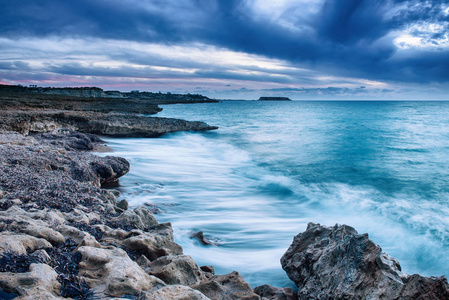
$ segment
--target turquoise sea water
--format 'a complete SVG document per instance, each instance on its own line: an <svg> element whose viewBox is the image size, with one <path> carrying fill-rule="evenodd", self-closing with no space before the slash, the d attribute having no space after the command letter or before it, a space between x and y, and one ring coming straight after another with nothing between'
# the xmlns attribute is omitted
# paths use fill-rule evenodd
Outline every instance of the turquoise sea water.
<svg viewBox="0 0 449 300"><path fill-rule="evenodd" d="M148 203L160 205L162 212L155 216L161 222L169 221L173 224L176 240L200 265L213 264L220 275L237 269L253 287L263 283L281 286L291 286L290 282L280 266L279 259L291 243L293 236L305 230L308 221L332 226L336 223L352 225L360 233L368 232L371 238L387 252L399 260L404 272L428 275L449 275L449 102L277 102L225 101L221 103L163 106L164 110L158 116L182 118L189 120L201 120L220 127L218 131L176 133L153 139L107 139L115 154L131 161L131 172L121 179L123 197L127 198L132 206ZM222 246L205 246L189 238L190 232L203 230L206 236L220 241Z"/></svg>

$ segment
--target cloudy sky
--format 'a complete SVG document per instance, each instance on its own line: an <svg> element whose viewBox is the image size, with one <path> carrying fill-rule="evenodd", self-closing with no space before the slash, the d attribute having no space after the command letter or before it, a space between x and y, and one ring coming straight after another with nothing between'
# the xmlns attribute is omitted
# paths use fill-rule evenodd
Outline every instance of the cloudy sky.
<svg viewBox="0 0 449 300"><path fill-rule="evenodd" d="M449 99L449 0L168 0L0 0L0 83L47 86L98 86L106 90L129 90L200 93L214 98L231 99L252 99L270 95L287 96L296 99Z"/></svg>

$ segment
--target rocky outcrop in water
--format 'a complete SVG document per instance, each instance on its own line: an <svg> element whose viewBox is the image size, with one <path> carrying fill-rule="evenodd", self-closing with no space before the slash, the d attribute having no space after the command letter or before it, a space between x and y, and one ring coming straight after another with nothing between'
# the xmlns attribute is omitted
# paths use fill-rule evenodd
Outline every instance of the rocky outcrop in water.
<svg viewBox="0 0 449 300"><path fill-rule="evenodd" d="M290 101L292 100L287 97L261 97L257 100L260 101Z"/></svg>
<svg viewBox="0 0 449 300"><path fill-rule="evenodd" d="M296 236L292 244L280 260L283 268L298 287L299 299L449 299L449 286L445 277L423 277L419 275L409 275L402 273L398 261L382 251L380 247L368 238L368 234L358 234L354 228L346 225L336 225L332 227L321 226L320 224L309 223L306 231Z"/></svg>
<svg viewBox="0 0 449 300"><path fill-rule="evenodd" d="M23 134L38 133L43 133L62 128L69 128L84 133L101 134L101 135L117 137L157 137L167 133L181 131L198 131L213 130L218 128L199 121L188 121L177 119L140 116L131 114L113 113L104 113L84 111L85 112L61 111L29 111L7 110L1 111L0 120L0 129L19 132Z"/></svg>

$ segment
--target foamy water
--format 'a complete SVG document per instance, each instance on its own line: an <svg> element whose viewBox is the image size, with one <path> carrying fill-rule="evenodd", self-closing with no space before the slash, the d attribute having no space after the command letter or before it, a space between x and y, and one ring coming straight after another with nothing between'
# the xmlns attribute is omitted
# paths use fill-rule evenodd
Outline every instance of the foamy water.
<svg viewBox="0 0 449 300"><path fill-rule="evenodd" d="M290 244L294 236L305 229L308 222L315 222L327 225L342 223L353 226L361 233L365 232L389 254L398 258L405 272L427 275L447 275L449 263L449 187L448 183L449 173L449 103L407 102L225 102L216 104L205 104L164 106L163 116L205 121L221 127L218 131L199 133L177 133L154 139L107 139L115 154L131 161L131 172L121 179L123 197L129 199L131 207L147 203L158 205L163 211L155 216L161 222L172 222L176 240L200 265L211 264L222 274L238 269L253 287L263 283L281 286L292 285L280 266L279 260ZM206 236L220 242L221 246L205 246L189 238L191 232L201 230Z"/></svg>

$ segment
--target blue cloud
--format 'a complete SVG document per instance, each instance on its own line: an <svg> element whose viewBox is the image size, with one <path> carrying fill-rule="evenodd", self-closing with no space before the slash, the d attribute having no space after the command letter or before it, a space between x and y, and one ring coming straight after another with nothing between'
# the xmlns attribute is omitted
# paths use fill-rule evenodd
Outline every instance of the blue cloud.
<svg viewBox="0 0 449 300"><path fill-rule="evenodd" d="M391 36L393 32L405 30L414 24L440 24L440 32L428 32L424 29L418 29L409 34L428 40L432 45L440 45L448 30L449 16L441 10L446 0L324 0L317 12L301 12L298 8L284 12L283 17L292 22L291 27L286 27L277 20L267 20L248 8L251 2L236 0L145 0L140 1L122 0L73 0L69 1L49 0L0 0L0 37L16 38L29 36L34 37L55 36L85 38L90 37L169 44L190 43L197 42L288 61L292 66L305 67L338 76L358 77L367 79L397 82L437 82L444 83L449 80L449 49L441 47L437 50L416 48L399 51ZM219 78L249 80L254 76L240 75L221 70L206 69L196 72L193 76L211 76ZM53 71L66 74L76 74L82 71L80 66L53 66ZM128 61L149 59L137 56L125 57ZM1 68L18 68L21 66L2 63ZM175 62L177 67L188 67L188 62ZM109 53L105 51L111 57L130 54ZM98 70L98 74L116 71L112 70ZM275 80L281 82L288 82L283 78ZM264 80L272 80L268 74Z"/></svg>

